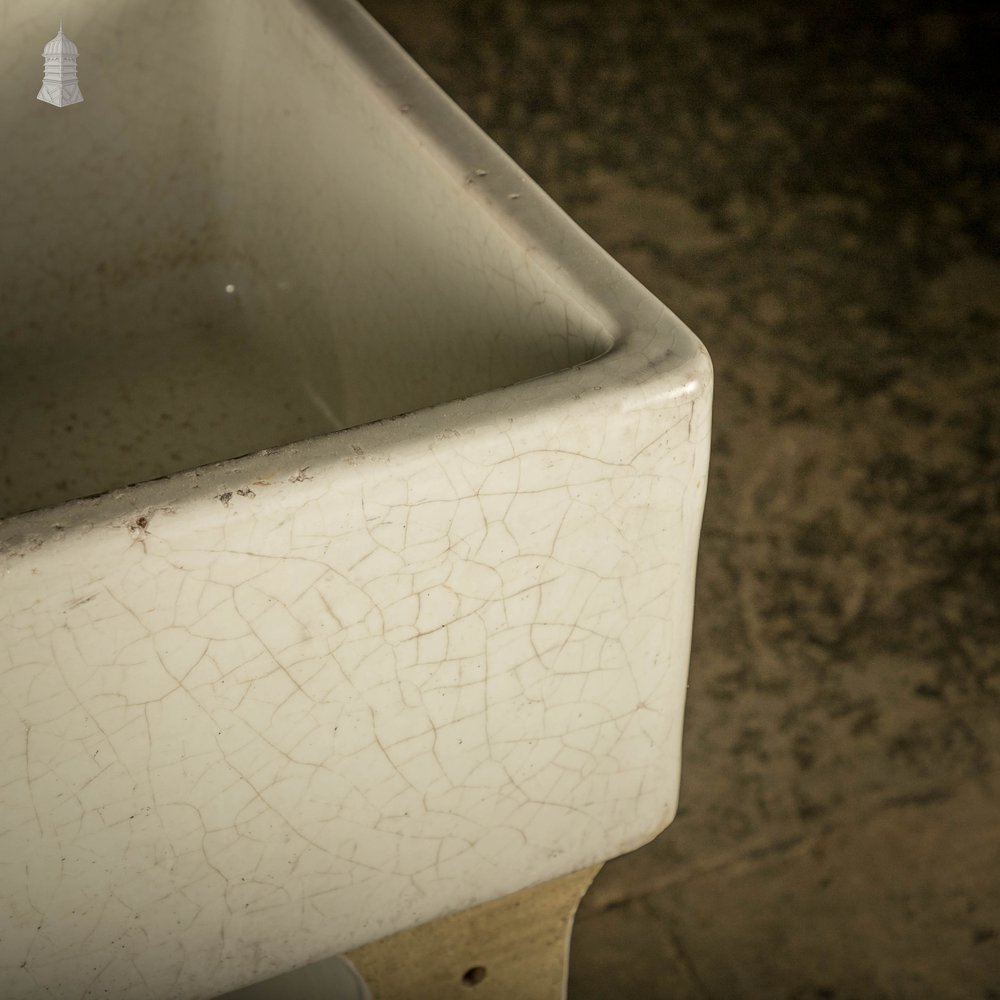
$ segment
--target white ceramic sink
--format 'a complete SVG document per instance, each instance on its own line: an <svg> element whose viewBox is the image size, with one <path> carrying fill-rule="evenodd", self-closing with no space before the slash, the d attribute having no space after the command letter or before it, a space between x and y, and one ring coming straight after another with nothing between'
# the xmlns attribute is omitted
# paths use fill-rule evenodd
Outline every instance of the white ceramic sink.
<svg viewBox="0 0 1000 1000"><path fill-rule="evenodd" d="M671 820L676 806L695 561L708 458L711 370L704 348L678 320L598 248L467 119L357 6L337 0L178 0L11 0L0 9L0 130L0 650L0 967L11 997L206 998L605 859L646 842ZM82 104L59 108L37 101L44 45L62 17L78 51Z"/></svg>

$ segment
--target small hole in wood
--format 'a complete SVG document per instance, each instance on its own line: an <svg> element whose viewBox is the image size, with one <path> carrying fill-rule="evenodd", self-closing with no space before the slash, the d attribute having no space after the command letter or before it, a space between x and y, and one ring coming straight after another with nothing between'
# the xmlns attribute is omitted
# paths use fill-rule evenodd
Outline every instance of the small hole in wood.
<svg viewBox="0 0 1000 1000"><path fill-rule="evenodd" d="M482 966L475 966L468 969L462 976L462 982L468 986L474 986L480 983L486 978L487 972L486 968Z"/></svg>

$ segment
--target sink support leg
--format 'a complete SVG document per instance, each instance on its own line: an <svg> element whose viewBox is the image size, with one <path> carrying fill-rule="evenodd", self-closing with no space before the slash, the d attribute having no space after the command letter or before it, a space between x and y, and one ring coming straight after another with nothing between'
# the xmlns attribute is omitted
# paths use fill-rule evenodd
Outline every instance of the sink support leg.
<svg viewBox="0 0 1000 1000"><path fill-rule="evenodd" d="M510 1000L562 1000L566 994L570 934L578 904L599 869L598 865L396 934L349 952L346 956L364 978L376 1000L452 1000Z"/></svg>

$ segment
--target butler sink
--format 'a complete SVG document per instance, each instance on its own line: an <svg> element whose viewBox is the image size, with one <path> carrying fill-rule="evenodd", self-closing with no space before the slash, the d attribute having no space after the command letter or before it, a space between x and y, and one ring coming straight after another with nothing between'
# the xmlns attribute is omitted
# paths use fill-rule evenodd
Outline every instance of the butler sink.
<svg viewBox="0 0 1000 1000"><path fill-rule="evenodd" d="M214 996L592 865L648 841L674 816L697 545L708 461L711 367L696 337L575 226L352 2L296 0L9 0L0 13L0 219L0 965L8 997L188 999ZM80 103L60 108L37 100L43 48L62 18L79 51Z"/></svg>

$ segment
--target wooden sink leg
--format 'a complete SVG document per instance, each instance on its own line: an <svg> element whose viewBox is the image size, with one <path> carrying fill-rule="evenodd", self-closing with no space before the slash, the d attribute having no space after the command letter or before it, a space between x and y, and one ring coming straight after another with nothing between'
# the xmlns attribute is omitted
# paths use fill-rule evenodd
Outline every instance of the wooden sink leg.
<svg viewBox="0 0 1000 1000"><path fill-rule="evenodd" d="M599 870L598 865L396 934L354 950L346 955L363 977L376 1000L429 1000L562 1000L566 995L570 933L579 902Z"/></svg>

